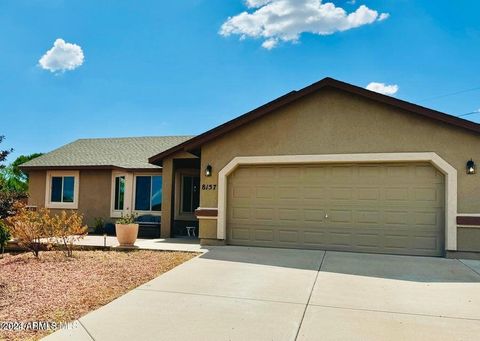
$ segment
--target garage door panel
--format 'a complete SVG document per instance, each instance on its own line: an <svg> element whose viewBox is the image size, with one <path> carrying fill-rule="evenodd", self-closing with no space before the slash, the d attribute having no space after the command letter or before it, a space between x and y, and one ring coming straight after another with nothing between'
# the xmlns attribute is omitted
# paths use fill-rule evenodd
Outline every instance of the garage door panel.
<svg viewBox="0 0 480 341"><path fill-rule="evenodd" d="M303 211L304 221L307 222L320 223L324 221L325 217L325 210L320 208L316 209L314 208L310 208L312 209L304 209Z"/></svg>
<svg viewBox="0 0 480 341"><path fill-rule="evenodd" d="M288 230L283 230L279 229L278 232L278 238L280 243L298 244L301 242L299 238L299 233L298 231Z"/></svg>
<svg viewBox="0 0 480 341"><path fill-rule="evenodd" d="M301 198L300 193L302 193L298 191L298 187L294 186L282 186L278 188L278 196L276 196L280 199L289 200L297 200Z"/></svg>
<svg viewBox="0 0 480 341"><path fill-rule="evenodd" d="M231 216L231 221L243 220L247 220L251 218L251 209L248 207L234 207L231 211L230 218Z"/></svg>
<svg viewBox="0 0 480 341"><path fill-rule="evenodd" d="M249 241L251 240L250 235L250 230L251 229L247 228L236 227L231 230L231 235L233 240L240 241Z"/></svg>
<svg viewBox="0 0 480 341"><path fill-rule="evenodd" d="M281 221L287 221L296 222L301 220L301 210L299 209L282 209L284 210L279 210L278 214L280 222Z"/></svg>
<svg viewBox="0 0 480 341"><path fill-rule="evenodd" d="M371 210L362 210L360 209L354 213L354 219L356 223L363 224L367 224L372 225L370 224L378 225L379 223L382 219L382 214L380 211L376 210L377 211Z"/></svg>
<svg viewBox="0 0 480 341"><path fill-rule="evenodd" d="M334 225L339 223L343 223L348 225L352 225L353 223L353 214L352 210L338 209L330 209L329 212L328 221Z"/></svg>
<svg viewBox="0 0 480 341"><path fill-rule="evenodd" d="M355 198L360 201L371 201L375 203L376 202L380 199L380 189L377 187L359 187L361 188L357 188L355 192L356 194Z"/></svg>
<svg viewBox="0 0 480 341"><path fill-rule="evenodd" d="M227 239L230 244L286 247L404 254L441 255L444 249L444 176L428 163L413 163L409 164L376 164L252 166L239 167L228 179L227 216Z"/></svg>

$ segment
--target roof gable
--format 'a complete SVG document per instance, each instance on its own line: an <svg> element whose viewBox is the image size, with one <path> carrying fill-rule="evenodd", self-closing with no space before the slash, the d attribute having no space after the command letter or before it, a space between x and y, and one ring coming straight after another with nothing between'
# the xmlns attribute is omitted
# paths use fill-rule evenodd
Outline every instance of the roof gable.
<svg viewBox="0 0 480 341"><path fill-rule="evenodd" d="M199 148L203 144L227 133L232 130L270 113L281 107L285 106L313 93L325 88L331 88L340 90L372 100L402 109L412 113L465 129L475 133L480 133L480 124L411 103L392 97L381 94L356 86L327 77L298 91L293 91L221 125L169 149L149 158L149 162L154 164L161 165L163 159L172 154L179 151L192 151Z"/></svg>

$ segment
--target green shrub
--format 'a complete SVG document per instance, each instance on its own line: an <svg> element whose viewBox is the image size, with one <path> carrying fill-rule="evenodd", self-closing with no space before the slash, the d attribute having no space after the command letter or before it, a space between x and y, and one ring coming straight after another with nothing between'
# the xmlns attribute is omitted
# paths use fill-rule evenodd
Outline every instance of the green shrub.
<svg viewBox="0 0 480 341"><path fill-rule="evenodd" d="M7 225L1 221L0 222L0 254L2 254L4 253L4 249L11 237L10 231Z"/></svg>
<svg viewBox="0 0 480 341"><path fill-rule="evenodd" d="M137 216L136 214L130 214L124 215L122 214L121 218L120 218L115 222L118 224L131 224L135 223Z"/></svg>
<svg viewBox="0 0 480 341"><path fill-rule="evenodd" d="M97 234L104 234L104 219L101 217L97 217L96 219L95 217L94 229L94 233Z"/></svg>

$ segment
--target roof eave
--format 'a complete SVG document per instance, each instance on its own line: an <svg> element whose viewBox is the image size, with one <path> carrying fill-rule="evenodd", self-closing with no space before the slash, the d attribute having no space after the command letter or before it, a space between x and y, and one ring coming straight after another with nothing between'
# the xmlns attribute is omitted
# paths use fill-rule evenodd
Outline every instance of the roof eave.
<svg viewBox="0 0 480 341"><path fill-rule="evenodd" d="M53 166L24 166L20 165L19 168L24 172L39 170L37 171L46 170L108 170L131 171L153 171L161 169L161 167L156 168L152 167L123 167L112 165L69 165L61 166L57 165Z"/></svg>

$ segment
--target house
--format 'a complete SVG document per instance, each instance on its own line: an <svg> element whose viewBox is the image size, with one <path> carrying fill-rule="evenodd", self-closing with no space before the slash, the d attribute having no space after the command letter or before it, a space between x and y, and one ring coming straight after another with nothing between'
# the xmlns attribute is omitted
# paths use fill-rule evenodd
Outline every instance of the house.
<svg viewBox="0 0 480 341"><path fill-rule="evenodd" d="M114 219L126 211L161 215L161 237L180 236L188 224L199 223L199 236L203 244L225 244L435 256L457 256L480 251L480 180L474 165L480 158L480 125L472 122L328 78L297 91L296 90L196 137L164 137L80 140L24 164L23 169L30 173L30 204L60 209L79 209L90 223L96 215Z"/></svg>

